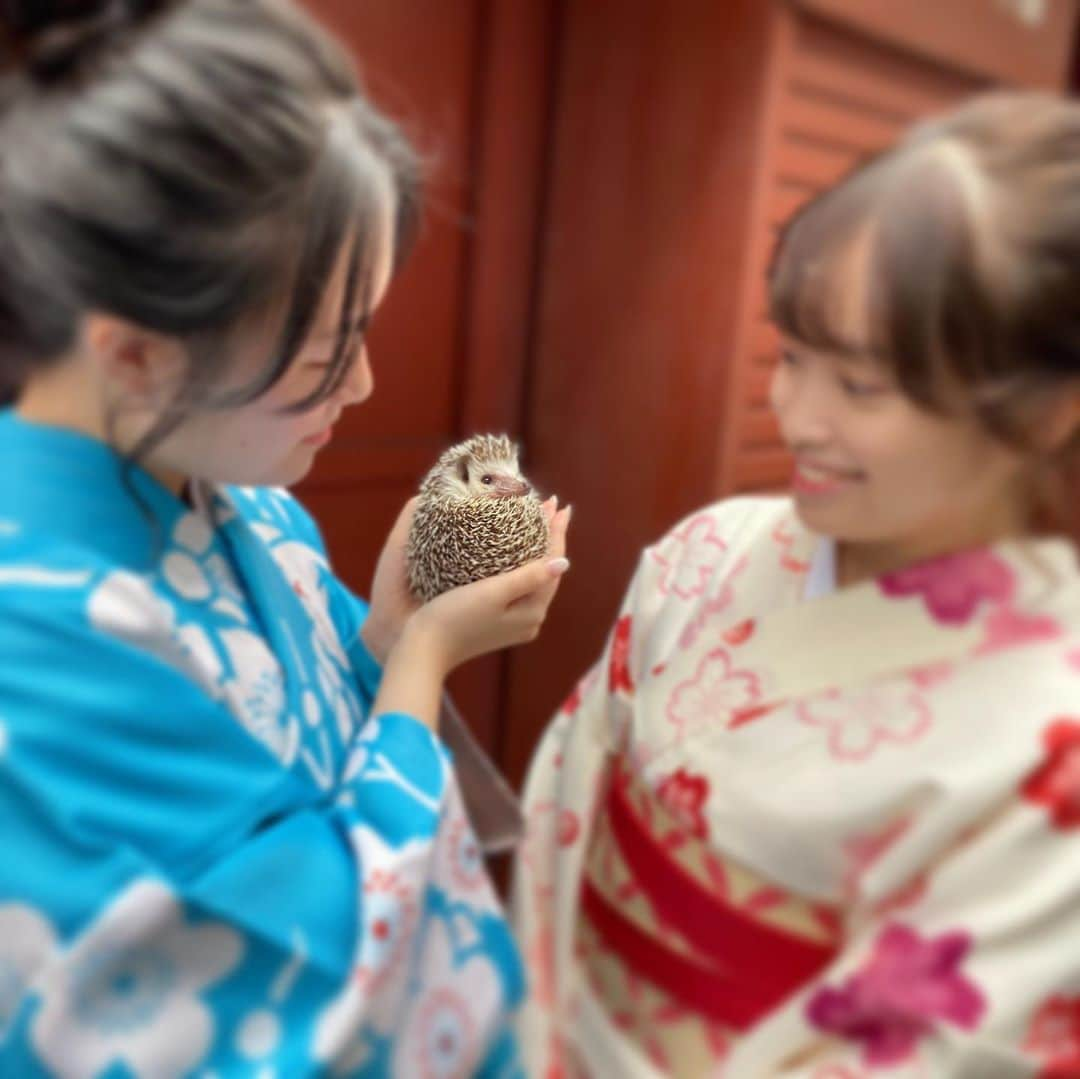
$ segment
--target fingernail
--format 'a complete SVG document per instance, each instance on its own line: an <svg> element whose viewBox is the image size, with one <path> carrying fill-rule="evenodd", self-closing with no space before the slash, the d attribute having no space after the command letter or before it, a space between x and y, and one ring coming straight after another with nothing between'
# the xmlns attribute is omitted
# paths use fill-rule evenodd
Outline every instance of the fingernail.
<svg viewBox="0 0 1080 1079"><path fill-rule="evenodd" d="M564 574L570 568L570 563L568 559L564 557L553 559L548 562L548 569L552 576L558 577Z"/></svg>
<svg viewBox="0 0 1080 1079"><path fill-rule="evenodd" d="M569 523L573 513L573 506L574 505L570 504L565 507L565 514L567 523Z"/></svg>

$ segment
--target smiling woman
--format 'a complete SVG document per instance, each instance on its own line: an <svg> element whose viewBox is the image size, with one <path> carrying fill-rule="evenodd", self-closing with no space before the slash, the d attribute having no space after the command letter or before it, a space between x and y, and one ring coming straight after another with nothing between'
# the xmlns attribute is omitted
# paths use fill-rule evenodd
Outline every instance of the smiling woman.
<svg viewBox="0 0 1080 1079"><path fill-rule="evenodd" d="M530 1071L648 1079L716 1074L763 1079L958 1075L1011 1079L1080 1074L1080 726L1080 568L1074 543L1044 527L1072 507L1058 492L1080 446L1080 104L1050 97L1010 95L979 100L926 126L807 206L783 235L771 276L772 309L784 346L771 391L782 434L797 458L792 498L744 498L701 509L643 554L604 654L554 719L533 763L525 795L529 830L514 889L517 926L536 968L537 993L520 1020Z"/></svg>

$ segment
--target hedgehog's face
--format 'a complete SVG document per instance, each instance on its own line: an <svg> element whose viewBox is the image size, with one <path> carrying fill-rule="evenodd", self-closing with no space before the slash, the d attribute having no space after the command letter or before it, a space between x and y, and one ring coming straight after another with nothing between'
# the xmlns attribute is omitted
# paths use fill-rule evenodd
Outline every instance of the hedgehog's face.
<svg viewBox="0 0 1080 1079"><path fill-rule="evenodd" d="M458 458L444 471L443 486L445 492L453 497L466 498L509 498L526 496L533 490L521 473L516 459L503 459L499 460L481 459L471 454L465 454Z"/></svg>

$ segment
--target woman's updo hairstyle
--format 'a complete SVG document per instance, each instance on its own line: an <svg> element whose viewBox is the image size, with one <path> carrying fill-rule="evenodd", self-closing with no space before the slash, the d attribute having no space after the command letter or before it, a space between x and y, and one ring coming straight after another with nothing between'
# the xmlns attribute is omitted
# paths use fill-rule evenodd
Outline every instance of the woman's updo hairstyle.
<svg viewBox="0 0 1080 1079"><path fill-rule="evenodd" d="M15 397L27 376L63 357L71 349L83 313L100 310L186 342L190 359L189 381L148 443L165 436L194 408L227 406L261 395L283 375L312 324L334 269L343 256L348 270L335 357L320 388L294 407L307 409L336 390L355 350L355 316L367 308L387 197L393 201L395 254L401 256L413 236L418 204L417 159L398 129L362 95L350 57L319 25L287 0L0 0L0 396ZM253 321L276 326L277 341L260 375L237 396L213 392L225 367L228 336Z"/></svg>

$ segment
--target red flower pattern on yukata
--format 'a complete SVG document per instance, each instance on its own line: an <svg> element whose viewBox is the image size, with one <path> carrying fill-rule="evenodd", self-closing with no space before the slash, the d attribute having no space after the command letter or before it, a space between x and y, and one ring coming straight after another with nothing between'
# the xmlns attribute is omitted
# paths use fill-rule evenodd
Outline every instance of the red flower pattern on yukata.
<svg viewBox="0 0 1080 1079"><path fill-rule="evenodd" d="M1037 1059L1041 1065L1037 1079L1074 1079L1080 1075L1080 996L1070 997L1056 995L1047 1000L1033 1017L1024 1045L1024 1050Z"/></svg>
<svg viewBox="0 0 1080 1079"><path fill-rule="evenodd" d="M683 768L679 768L660 783L657 789L657 795L660 801L679 823L683 825L693 837L704 839L707 835L707 827L703 809L709 793L709 784L704 776L692 774Z"/></svg>
<svg viewBox="0 0 1080 1079"><path fill-rule="evenodd" d="M893 597L921 596L928 611L938 622L950 625L963 625L969 622L983 602L1005 602L1012 598L1016 578L1008 564L990 551L977 550L944 557L885 575L879 579L879 586L886 595Z"/></svg>
<svg viewBox="0 0 1080 1079"><path fill-rule="evenodd" d="M919 1041L943 1021L968 1031L976 1028L987 1007L981 991L958 969L971 948L971 937L963 931L953 931L934 938L924 938L908 926L894 924L886 927L876 939L871 957L841 988L823 987L808 1002L806 1014L813 1026L862 1045L863 1062L872 1067L898 1064L913 1057Z"/></svg>
<svg viewBox="0 0 1080 1079"><path fill-rule="evenodd" d="M609 690L613 693L623 690L631 694L634 688L629 666L631 644L632 616L626 615L618 619L614 630L609 663Z"/></svg>
<svg viewBox="0 0 1080 1079"><path fill-rule="evenodd" d="M1029 776L1021 788L1023 796L1029 800L1047 807L1054 826L1062 830L1080 827L1080 720L1062 718L1052 723L1044 733L1043 740L1046 753L1043 763Z"/></svg>

